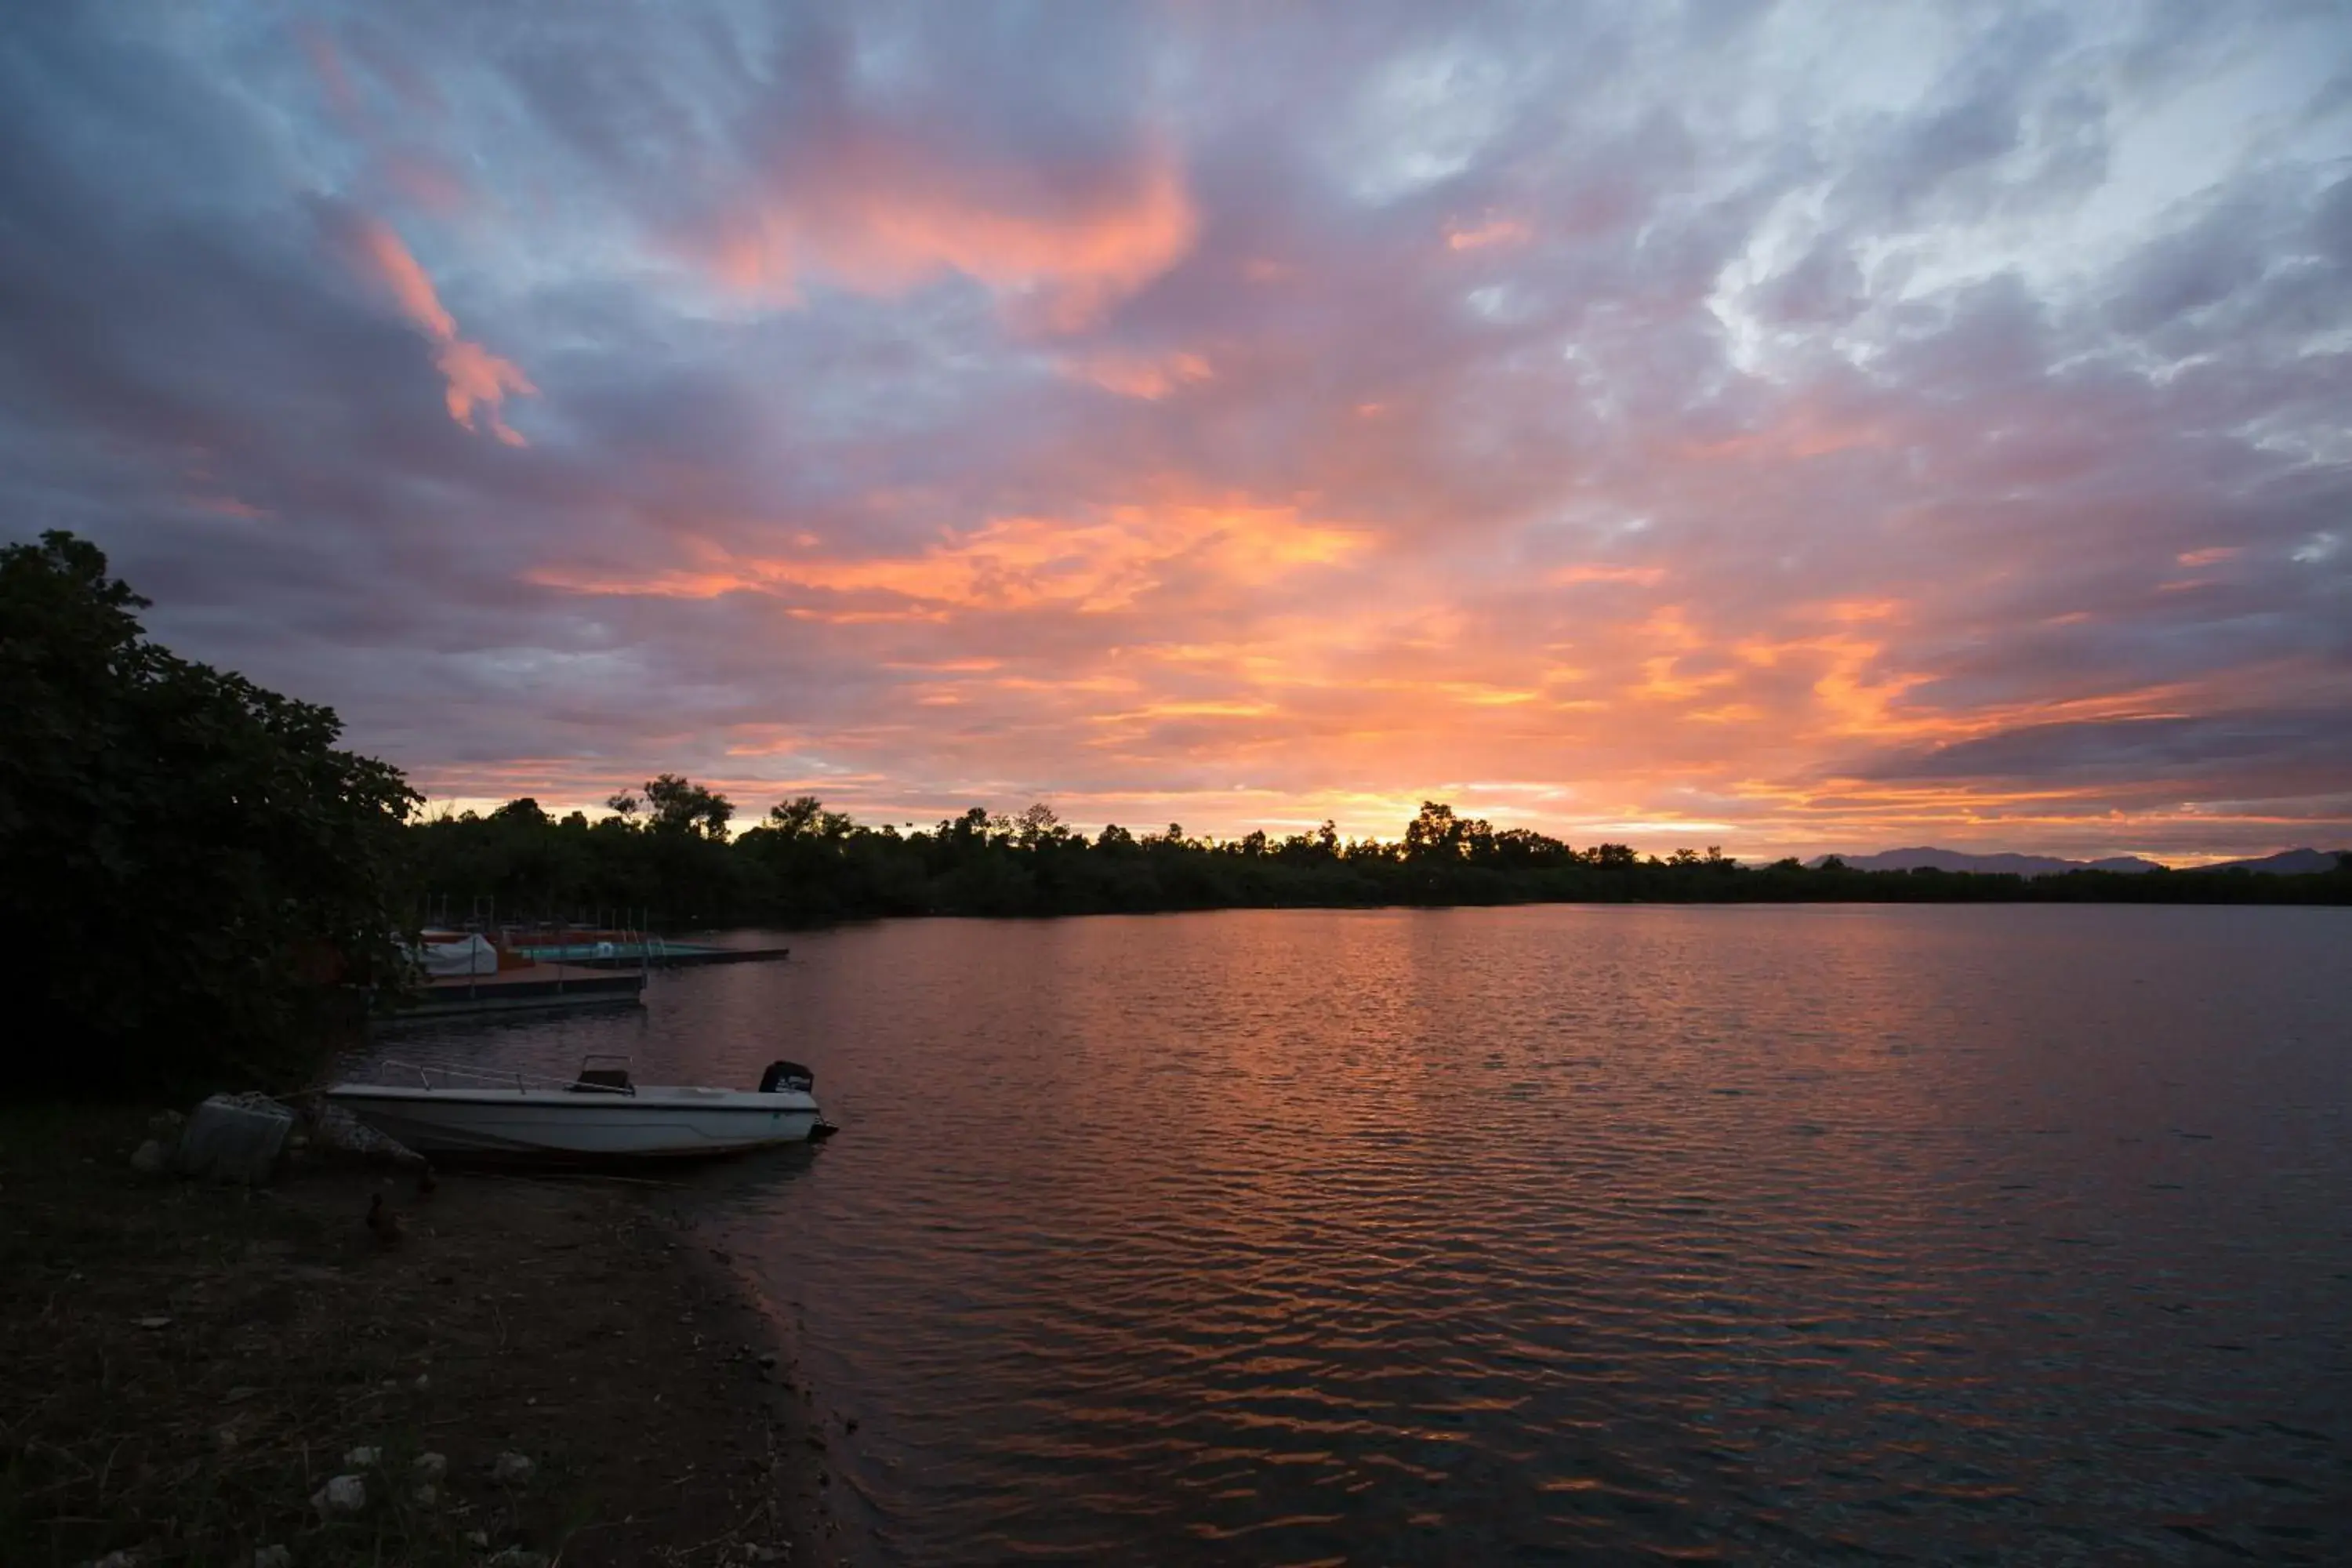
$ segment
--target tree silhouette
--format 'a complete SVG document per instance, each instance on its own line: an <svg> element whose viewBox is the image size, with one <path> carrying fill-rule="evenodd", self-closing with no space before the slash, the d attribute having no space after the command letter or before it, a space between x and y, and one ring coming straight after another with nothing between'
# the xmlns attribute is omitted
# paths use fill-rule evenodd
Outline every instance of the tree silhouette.
<svg viewBox="0 0 2352 1568"><path fill-rule="evenodd" d="M300 1068L333 980L386 982L394 975L403 823L420 798L389 764L338 749L338 716L173 654L145 637L136 613L149 603L110 576L106 556L89 542L55 531L37 542L0 546L0 918L17 986L11 1034L44 1048L10 1053L19 1080L107 1084L147 1094L197 1079L215 1088Z"/></svg>
<svg viewBox="0 0 2352 1568"><path fill-rule="evenodd" d="M727 798L679 775L665 773L643 785L645 803L650 814L649 826L655 830L724 841L734 809Z"/></svg>

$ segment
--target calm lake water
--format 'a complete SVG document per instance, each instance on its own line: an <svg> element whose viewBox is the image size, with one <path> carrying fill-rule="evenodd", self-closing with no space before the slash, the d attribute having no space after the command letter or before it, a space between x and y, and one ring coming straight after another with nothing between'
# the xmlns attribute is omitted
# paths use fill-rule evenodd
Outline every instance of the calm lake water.
<svg viewBox="0 0 2352 1568"><path fill-rule="evenodd" d="M684 1193L795 1331L831 1433L835 1498L877 1563L1454 1563L1636 1561L2352 1561L2352 910L2106 908L1549 908L1485 910L1221 913L1035 922L915 921L791 936L791 961L656 975L646 1013L406 1035L388 1053L569 1068L584 1050L634 1050L641 1079L750 1082L772 1056L808 1060L840 1136L814 1151L707 1169Z"/></svg>

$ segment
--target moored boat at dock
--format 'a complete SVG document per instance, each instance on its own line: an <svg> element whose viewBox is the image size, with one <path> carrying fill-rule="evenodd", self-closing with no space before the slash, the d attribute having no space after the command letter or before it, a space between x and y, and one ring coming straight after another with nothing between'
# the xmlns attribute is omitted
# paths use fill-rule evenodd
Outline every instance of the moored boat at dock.
<svg viewBox="0 0 2352 1568"><path fill-rule="evenodd" d="M619 1158L713 1155L806 1142L825 1131L809 1068L790 1061L772 1063L756 1089L635 1084L622 1058L590 1057L573 1079L388 1062L379 1064L379 1074L413 1075L415 1081L346 1081L329 1088L326 1097L376 1130L420 1153Z"/></svg>

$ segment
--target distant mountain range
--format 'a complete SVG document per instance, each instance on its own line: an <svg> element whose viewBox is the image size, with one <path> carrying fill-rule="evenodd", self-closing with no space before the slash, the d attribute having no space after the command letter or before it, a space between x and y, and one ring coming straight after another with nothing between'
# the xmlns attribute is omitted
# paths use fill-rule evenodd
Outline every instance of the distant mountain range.
<svg viewBox="0 0 2352 1568"><path fill-rule="evenodd" d="M2087 861L2012 853L1972 854L1929 847L1919 847L1842 858L1849 868L1872 871L1906 871L1927 868L1948 872L2005 873L2031 878L2082 870L2140 873L2168 869L2161 864L2137 857L2116 857ZM2305 874L2333 870L2339 852L2303 847L2263 857L2195 868L2201 870L2231 870L2274 874ZM1808 864L1818 867L1828 858L1819 856Z"/></svg>
<svg viewBox="0 0 2352 1568"><path fill-rule="evenodd" d="M2280 874L2308 874L2333 870L2344 850L2326 851L2305 847L2283 851L2263 858L2226 862L2197 868L2205 870L2232 870Z"/></svg>

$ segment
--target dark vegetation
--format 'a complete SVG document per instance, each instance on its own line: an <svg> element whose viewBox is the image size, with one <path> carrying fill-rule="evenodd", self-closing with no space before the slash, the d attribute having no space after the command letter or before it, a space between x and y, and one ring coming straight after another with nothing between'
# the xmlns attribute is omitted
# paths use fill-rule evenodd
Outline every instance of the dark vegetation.
<svg viewBox="0 0 2352 1568"><path fill-rule="evenodd" d="M392 765L340 749L337 716L172 654L143 637L134 611L144 606L89 542L56 532L0 551L0 933L14 962L11 1079L19 1086L101 1088L127 1094L285 1079L313 1060L337 1000L402 983L396 942L433 915L590 921L627 911L656 929L931 914L1028 916L1222 908L1647 901L2352 902L2352 864L2303 877L2194 871L2040 877L1807 868L1791 859L1756 868L1687 847L1662 858L1610 842L1580 849L1528 828L1497 829L1431 802L1393 842L1343 839L1329 822L1312 833L1216 840L1165 830L1075 833L1042 804L1009 817L978 806L924 829L864 826L805 795L781 803L740 834L727 797L671 773L609 800L610 816L551 816L525 798L491 812L411 821L419 798Z"/></svg>
<svg viewBox="0 0 2352 1568"><path fill-rule="evenodd" d="M108 575L105 557L89 542L58 532L0 551L0 941L10 959L9 1077L16 1088L69 1083L149 1093L195 1069L220 1069L250 1081L288 1072L315 1048L339 982L384 979L406 898L404 822L417 798L394 767L341 749L336 715L177 656L143 637L135 612L148 603Z"/></svg>
<svg viewBox="0 0 2352 1568"><path fill-rule="evenodd" d="M1678 849L1662 859L1612 842L1579 849L1531 829L1499 829L1429 802L1396 841L1342 839L1329 822L1314 833L1220 840L1187 836L1179 826L1139 835L1114 825L1091 837L1073 832L1042 804L1011 817L976 807L922 830L865 826L806 796L785 802L730 839L731 803L703 787L667 774L635 795L614 796L614 816L592 822L581 812L553 820L531 800L422 823L411 829L415 879L451 916L593 918L596 910L646 909L656 925L787 924L896 915L1031 916L1224 908L1604 902L2352 902L2352 867L2303 878L2227 872L2081 872L2032 879L2005 874L1853 871L1834 859L1812 868L1790 859L1752 868L1710 849Z"/></svg>

